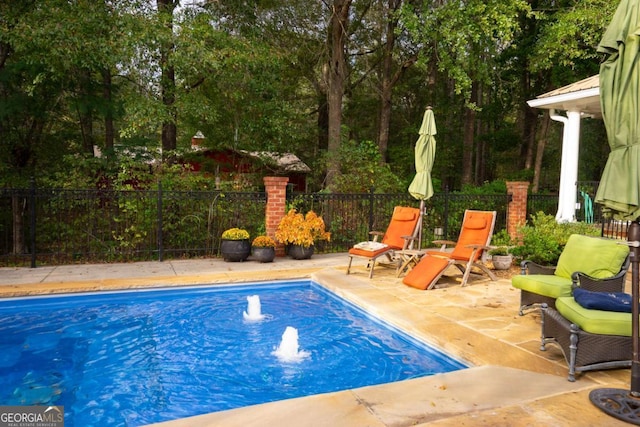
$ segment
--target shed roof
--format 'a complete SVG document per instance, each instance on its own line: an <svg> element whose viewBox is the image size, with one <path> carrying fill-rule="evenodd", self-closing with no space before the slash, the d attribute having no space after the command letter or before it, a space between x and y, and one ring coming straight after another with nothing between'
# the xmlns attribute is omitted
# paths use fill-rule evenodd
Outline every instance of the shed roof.
<svg viewBox="0 0 640 427"><path fill-rule="evenodd" d="M280 170L284 172L289 172L308 173L312 171L306 164L293 153L283 153L263 151L254 151L238 150L239 152L251 157L259 159L263 161L274 163L278 168Z"/></svg>

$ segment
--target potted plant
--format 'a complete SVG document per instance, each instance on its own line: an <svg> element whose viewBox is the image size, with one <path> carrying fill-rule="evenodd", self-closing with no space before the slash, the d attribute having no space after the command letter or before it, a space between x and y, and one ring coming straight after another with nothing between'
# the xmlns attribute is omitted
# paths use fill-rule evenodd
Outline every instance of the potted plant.
<svg viewBox="0 0 640 427"><path fill-rule="evenodd" d="M314 245L316 241L323 240L330 240L330 233L325 230L325 224L322 218L318 216L315 212L310 211L305 215L292 208L282 219L279 224L275 234L276 240L288 246L288 255L295 259L307 259L311 257L314 251Z"/></svg>
<svg viewBox="0 0 640 427"><path fill-rule="evenodd" d="M498 246L489 250L489 255L491 255L492 262L495 269L500 270L505 270L509 269L512 265L513 261L513 255L509 252L509 248L506 246Z"/></svg>
<svg viewBox="0 0 640 427"><path fill-rule="evenodd" d="M275 257L275 247L276 243L271 237L262 235L255 238L252 243L252 253L254 258L261 263L272 262Z"/></svg>
<svg viewBox="0 0 640 427"><path fill-rule="evenodd" d="M234 262L245 261L251 253L250 235L246 230L238 228L232 228L227 230L222 233L221 240L220 251L225 261Z"/></svg>

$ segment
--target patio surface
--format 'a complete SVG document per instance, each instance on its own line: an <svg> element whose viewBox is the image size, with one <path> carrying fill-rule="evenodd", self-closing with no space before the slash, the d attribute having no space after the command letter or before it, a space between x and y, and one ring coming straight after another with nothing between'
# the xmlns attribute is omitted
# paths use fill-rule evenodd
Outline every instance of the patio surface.
<svg viewBox="0 0 640 427"><path fill-rule="evenodd" d="M591 372L580 375L574 384L567 381L567 365L559 349L551 344L546 352L539 351L540 318L537 312L518 317L519 294L506 278L493 282L485 278L472 279L469 286L462 288L452 279L443 280L443 288L422 291L404 286L391 269L377 268L371 281L362 262L355 261L351 276L345 274L348 257L344 254L317 255L301 262L278 257L274 263L262 264L256 262L228 263L218 259L186 260L124 264L78 265L30 268L0 268L0 297L21 296L57 292L68 292L223 283L300 278L311 278L332 291L415 336L438 347L473 366L467 370L381 385L269 403L155 424L164 427L201 426L425 426L614 426L627 424L610 417L591 404L588 397L590 390L605 387L629 389L630 369Z"/></svg>

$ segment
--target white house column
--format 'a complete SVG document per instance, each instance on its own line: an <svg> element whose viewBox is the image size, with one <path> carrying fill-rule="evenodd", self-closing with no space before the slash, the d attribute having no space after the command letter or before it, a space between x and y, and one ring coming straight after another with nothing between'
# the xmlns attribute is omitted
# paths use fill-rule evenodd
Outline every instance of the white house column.
<svg viewBox="0 0 640 427"><path fill-rule="evenodd" d="M558 200L558 210L556 216L556 221L561 222L574 222L577 198L578 161L579 157L579 147L580 125L581 113L575 110L567 112L567 117L556 114L555 110L550 110L550 118L564 124L563 137L560 180Z"/></svg>

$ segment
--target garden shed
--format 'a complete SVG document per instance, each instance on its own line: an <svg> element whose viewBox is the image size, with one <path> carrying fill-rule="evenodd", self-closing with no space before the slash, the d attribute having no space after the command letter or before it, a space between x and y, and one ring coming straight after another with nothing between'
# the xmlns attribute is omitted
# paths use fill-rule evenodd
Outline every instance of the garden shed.
<svg viewBox="0 0 640 427"><path fill-rule="evenodd" d="M285 176L289 178L289 184L294 191L304 192L308 189L306 179L311 170L308 166L293 153L282 153L266 151L253 151L230 149L213 149L204 147L194 142L195 137L192 141L192 150L196 155L190 158L189 162L195 171L202 171L215 176L217 186L221 181L232 181L241 187L245 185L261 185L263 176Z"/></svg>

